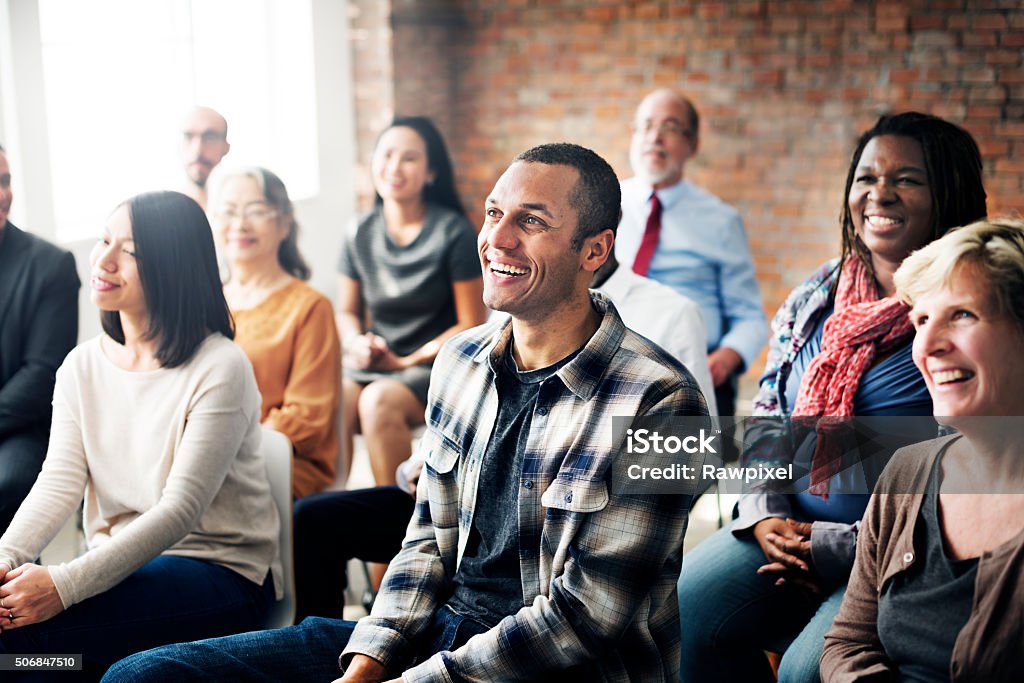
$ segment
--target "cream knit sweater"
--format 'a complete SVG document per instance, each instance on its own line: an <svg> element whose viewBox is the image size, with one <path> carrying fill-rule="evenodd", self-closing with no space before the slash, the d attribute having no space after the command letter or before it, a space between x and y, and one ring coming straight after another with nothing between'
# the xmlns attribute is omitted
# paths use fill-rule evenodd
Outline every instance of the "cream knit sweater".
<svg viewBox="0 0 1024 683"><path fill-rule="evenodd" d="M89 551L72 561L48 567L65 608L111 588L154 557L164 554L200 559L220 564L259 584L271 568L280 595L277 512L270 494L264 463L258 453L260 438L260 398L251 367L242 350L220 334L207 337L189 362L176 368L131 373L118 367L103 353L99 336L74 348L58 371L54 399L53 423L47 456L39 478L0 541L0 564L12 568L34 560L85 498L84 523Z"/></svg>

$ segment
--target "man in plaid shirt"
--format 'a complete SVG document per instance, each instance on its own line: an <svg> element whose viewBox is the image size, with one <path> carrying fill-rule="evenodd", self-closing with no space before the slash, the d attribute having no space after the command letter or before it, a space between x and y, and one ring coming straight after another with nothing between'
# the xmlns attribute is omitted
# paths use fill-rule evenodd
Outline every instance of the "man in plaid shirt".
<svg viewBox="0 0 1024 683"><path fill-rule="evenodd" d="M107 675L110 680L207 679L324 680L338 670L324 667L342 645L343 681L511 681L515 680L660 681L678 679L679 639L676 588L690 496L619 493L608 481L626 435L613 428L613 416L696 416L708 413L696 381L680 363L654 344L626 329L608 299L587 287L612 250L620 200L618 182L610 166L594 152L569 143L535 147L518 156L489 195L478 243L484 275L484 303L512 317L459 334L447 343L435 361L427 407L427 432L420 447L426 463L415 509L401 552L393 559L371 614L356 624L312 617L289 629L169 646L124 660Z"/></svg>

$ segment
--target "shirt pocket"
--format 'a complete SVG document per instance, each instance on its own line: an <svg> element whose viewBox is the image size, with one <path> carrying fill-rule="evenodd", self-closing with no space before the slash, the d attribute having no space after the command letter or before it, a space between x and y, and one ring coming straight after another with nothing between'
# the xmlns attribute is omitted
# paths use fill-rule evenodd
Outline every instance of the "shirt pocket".
<svg viewBox="0 0 1024 683"><path fill-rule="evenodd" d="M425 463L437 474L446 474L452 472L461 455L461 449L451 440L443 435L427 431L430 436L422 451Z"/></svg>
<svg viewBox="0 0 1024 683"><path fill-rule="evenodd" d="M542 495L541 502L545 507L563 510L567 512L590 513L600 511L606 507L609 499L607 485L603 480L593 481L587 481L556 478Z"/></svg>

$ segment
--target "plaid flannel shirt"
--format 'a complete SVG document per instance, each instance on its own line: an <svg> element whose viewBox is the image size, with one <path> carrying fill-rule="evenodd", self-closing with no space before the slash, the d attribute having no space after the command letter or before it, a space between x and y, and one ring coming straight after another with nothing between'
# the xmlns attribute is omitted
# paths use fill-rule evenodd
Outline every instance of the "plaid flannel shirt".
<svg viewBox="0 0 1024 683"><path fill-rule="evenodd" d="M607 485L611 467L626 437L613 431L612 416L707 415L706 405L694 377L663 350L625 328L613 305L602 294L591 292L592 305L603 315L600 327L577 356L542 384L534 410L521 473L517 514L523 599L521 609L455 651L438 653L403 673L404 681L498 681L535 680L588 661L596 681L676 681L680 653L676 584L682 561L682 545L690 499L683 495L619 495ZM435 361L428 401L427 432L420 447L426 463L415 509L402 550L392 562L371 615L360 621L340 659L343 663L358 652L382 662L393 675L406 667L433 615L446 601L469 538L478 491L480 465L497 416L496 369L512 335L507 321L470 330L448 341Z"/></svg>

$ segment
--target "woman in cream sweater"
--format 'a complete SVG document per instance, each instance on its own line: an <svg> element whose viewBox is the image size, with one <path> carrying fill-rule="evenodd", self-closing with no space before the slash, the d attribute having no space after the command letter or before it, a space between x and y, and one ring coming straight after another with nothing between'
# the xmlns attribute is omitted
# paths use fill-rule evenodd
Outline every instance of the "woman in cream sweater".
<svg viewBox="0 0 1024 683"><path fill-rule="evenodd" d="M161 644L260 628L279 582L278 520L258 447L260 439L260 397L249 361L234 343L231 319L221 290L211 230L203 212L193 200L174 191L138 195L115 209L91 255L91 299L101 310L104 334L73 349L57 373L50 444L43 470L0 543L0 653L82 653L86 669L97 674L122 656ZM55 567L31 564L83 500L87 553Z"/></svg>

